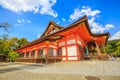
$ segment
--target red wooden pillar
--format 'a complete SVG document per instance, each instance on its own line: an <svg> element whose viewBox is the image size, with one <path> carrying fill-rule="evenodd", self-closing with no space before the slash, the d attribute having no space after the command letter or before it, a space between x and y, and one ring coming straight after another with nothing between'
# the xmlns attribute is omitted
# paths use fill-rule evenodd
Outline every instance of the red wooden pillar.
<svg viewBox="0 0 120 80"><path fill-rule="evenodd" d="M55 63L56 62L57 50L56 48L53 48L53 58L54 56L53 62Z"/></svg>
<svg viewBox="0 0 120 80"><path fill-rule="evenodd" d="M77 54L78 62L80 59L80 52L78 46L77 35L75 35L75 41Z"/></svg>
<svg viewBox="0 0 120 80"><path fill-rule="evenodd" d="M38 53L38 49L39 48L35 49L35 59L36 57L35 62L37 63L38 62L37 58L39 58Z"/></svg>
<svg viewBox="0 0 120 80"><path fill-rule="evenodd" d="M28 59L29 57L28 62L32 63L30 62L32 62L31 55L31 49L29 52L29 55Z"/></svg>
<svg viewBox="0 0 120 80"><path fill-rule="evenodd" d="M47 43L46 52L46 64L48 64L48 57L49 45Z"/></svg>
<svg viewBox="0 0 120 80"><path fill-rule="evenodd" d="M35 58L36 58L40 57L38 55L38 49L36 49L35 52Z"/></svg>
<svg viewBox="0 0 120 80"><path fill-rule="evenodd" d="M47 43L46 52L46 56L48 56L49 46Z"/></svg>
<svg viewBox="0 0 120 80"><path fill-rule="evenodd" d="M25 58L24 60L25 57L26 59L26 52L28 51L25 50L24 54L24 58L22 59L22 62L25 62Z"/></svg>
<svg viewBox="0 0 120 80"><path fill-rule="evenodd" d="M58 53L58 41L56 44L57 49L56 47L56 58L59 58ZM60 58L62 59L63 58L61 54Z"/></svg>
<svg viewBox="0 0 120 80"><path fill-rule="evenodd" d="M68 54L67 43L67 39L65 37L65 44L66 56L66 61L68 61Z"/></svg>
<svg viewBox="0 0 120 80"><path fill-rule="evenodd" d="M24 53L24 58L26 58L26 50Z"/></svg>
<svg viewBox="0 0 120 80"><path fill-rule="evenodd" d="M29 53L29 58L32 58L31 53L32 55L32 50L30 50Z"/></svg>

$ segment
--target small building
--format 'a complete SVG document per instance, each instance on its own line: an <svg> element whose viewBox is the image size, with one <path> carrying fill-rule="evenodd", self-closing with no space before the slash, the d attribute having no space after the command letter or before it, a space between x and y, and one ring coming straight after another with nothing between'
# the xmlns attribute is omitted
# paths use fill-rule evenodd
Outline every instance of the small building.
<svg viewBox="0 0 120 80"><path fill-rule="evenodd" d="M0 54L0 62L6 62L7 60L7 56L4 54Z"/></svg>
<svg viewBox="0 0 120 80"><path fill-rule="evenodd" d="M105 46L109 36L109 33L97 34L93 34L90 29L90 25L89 27L87 16L86 15L84 16L78 20L66 27L60 26L55 23L56 22L50 21L46 29L39 39L33 41L25 45L16 51L20 53L20 57L15 61L26 62L45 62L45 63L61 61L79 61L89 57L85 55L93 54L91 55L97 55L99 60L101 58L101 54L100 49L99 47L103 47Z"/></svg>

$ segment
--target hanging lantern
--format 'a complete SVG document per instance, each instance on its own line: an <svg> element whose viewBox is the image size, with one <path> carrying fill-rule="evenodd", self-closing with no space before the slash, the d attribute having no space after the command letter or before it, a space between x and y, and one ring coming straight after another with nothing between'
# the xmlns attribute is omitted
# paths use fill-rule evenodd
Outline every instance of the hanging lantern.
<svg viewBox="0 0 120 80"><path fill-rule="evenodd" d="M51 42L49 41L44 42L47 44L48 44Z"/></svg>

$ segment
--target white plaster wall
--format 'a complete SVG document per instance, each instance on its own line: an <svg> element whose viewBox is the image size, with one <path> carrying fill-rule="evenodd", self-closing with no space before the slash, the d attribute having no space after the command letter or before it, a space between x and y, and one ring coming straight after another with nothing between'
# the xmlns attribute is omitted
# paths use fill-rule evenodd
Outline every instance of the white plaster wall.
<svg viewBox="0 0 120 80"><path fill-rule="evenodd" d="M62 58L62 60L66 60L66 58Z"/></svg>
<svg viewBox="0 0 120 80"><path fill-rule="evenodd" d="M58 46L64 46L65 44L65 42L62 42L58 43Z"/></svg>
<svg viewBox="0 0 120 80"><path fill-rule="evenodd" d="M78 60L78 57L68 57L68 60Z"/></svg>
<svg viewBox="0 0 120 80"><path fill-rule="evenodd" d="M73 46L68 46L67 48L68 52L68 56L77 56L76 46L75 45Z"/></svg>
<svg viewBox="0 0 120 80"><path fill-rule="evenodd" d="M68 39L67 44L75 44L75 39L71 40L69 40Z"/></svg>
<svg viewBox="0 0 120 80"><path fill-rule="evenodd" d="M54 48L53 51L53 56L57 56L57 52Z"/></svg>
<svg viewBox="0 0 120 80"><path fill-rule="evenodd" d="M62 47L62 56L66 56L66 51L65 47Z"/></svg>

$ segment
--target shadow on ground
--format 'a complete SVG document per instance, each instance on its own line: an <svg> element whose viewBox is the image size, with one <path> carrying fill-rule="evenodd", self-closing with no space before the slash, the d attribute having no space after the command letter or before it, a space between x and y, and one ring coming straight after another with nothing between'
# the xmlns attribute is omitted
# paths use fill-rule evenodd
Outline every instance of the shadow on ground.
<svg viewBox="0 0 120 80"><path fill-rule="evenodd" d="M0 74L7 73L7 72L11 72L24 69L24 68L29 69L35 69L36 67L34 66L44 67L44 65L40 64L42 65L38 64L40 65L30 64L18 64L22 66L11 67L14 65L18 65L15 63L8 63L6 64L0 64L0 67L3 67L3 69L0 69ZM30 68L30 66L31 66L31 67ZM33 66L35 67L32 67Z"/></svg>

